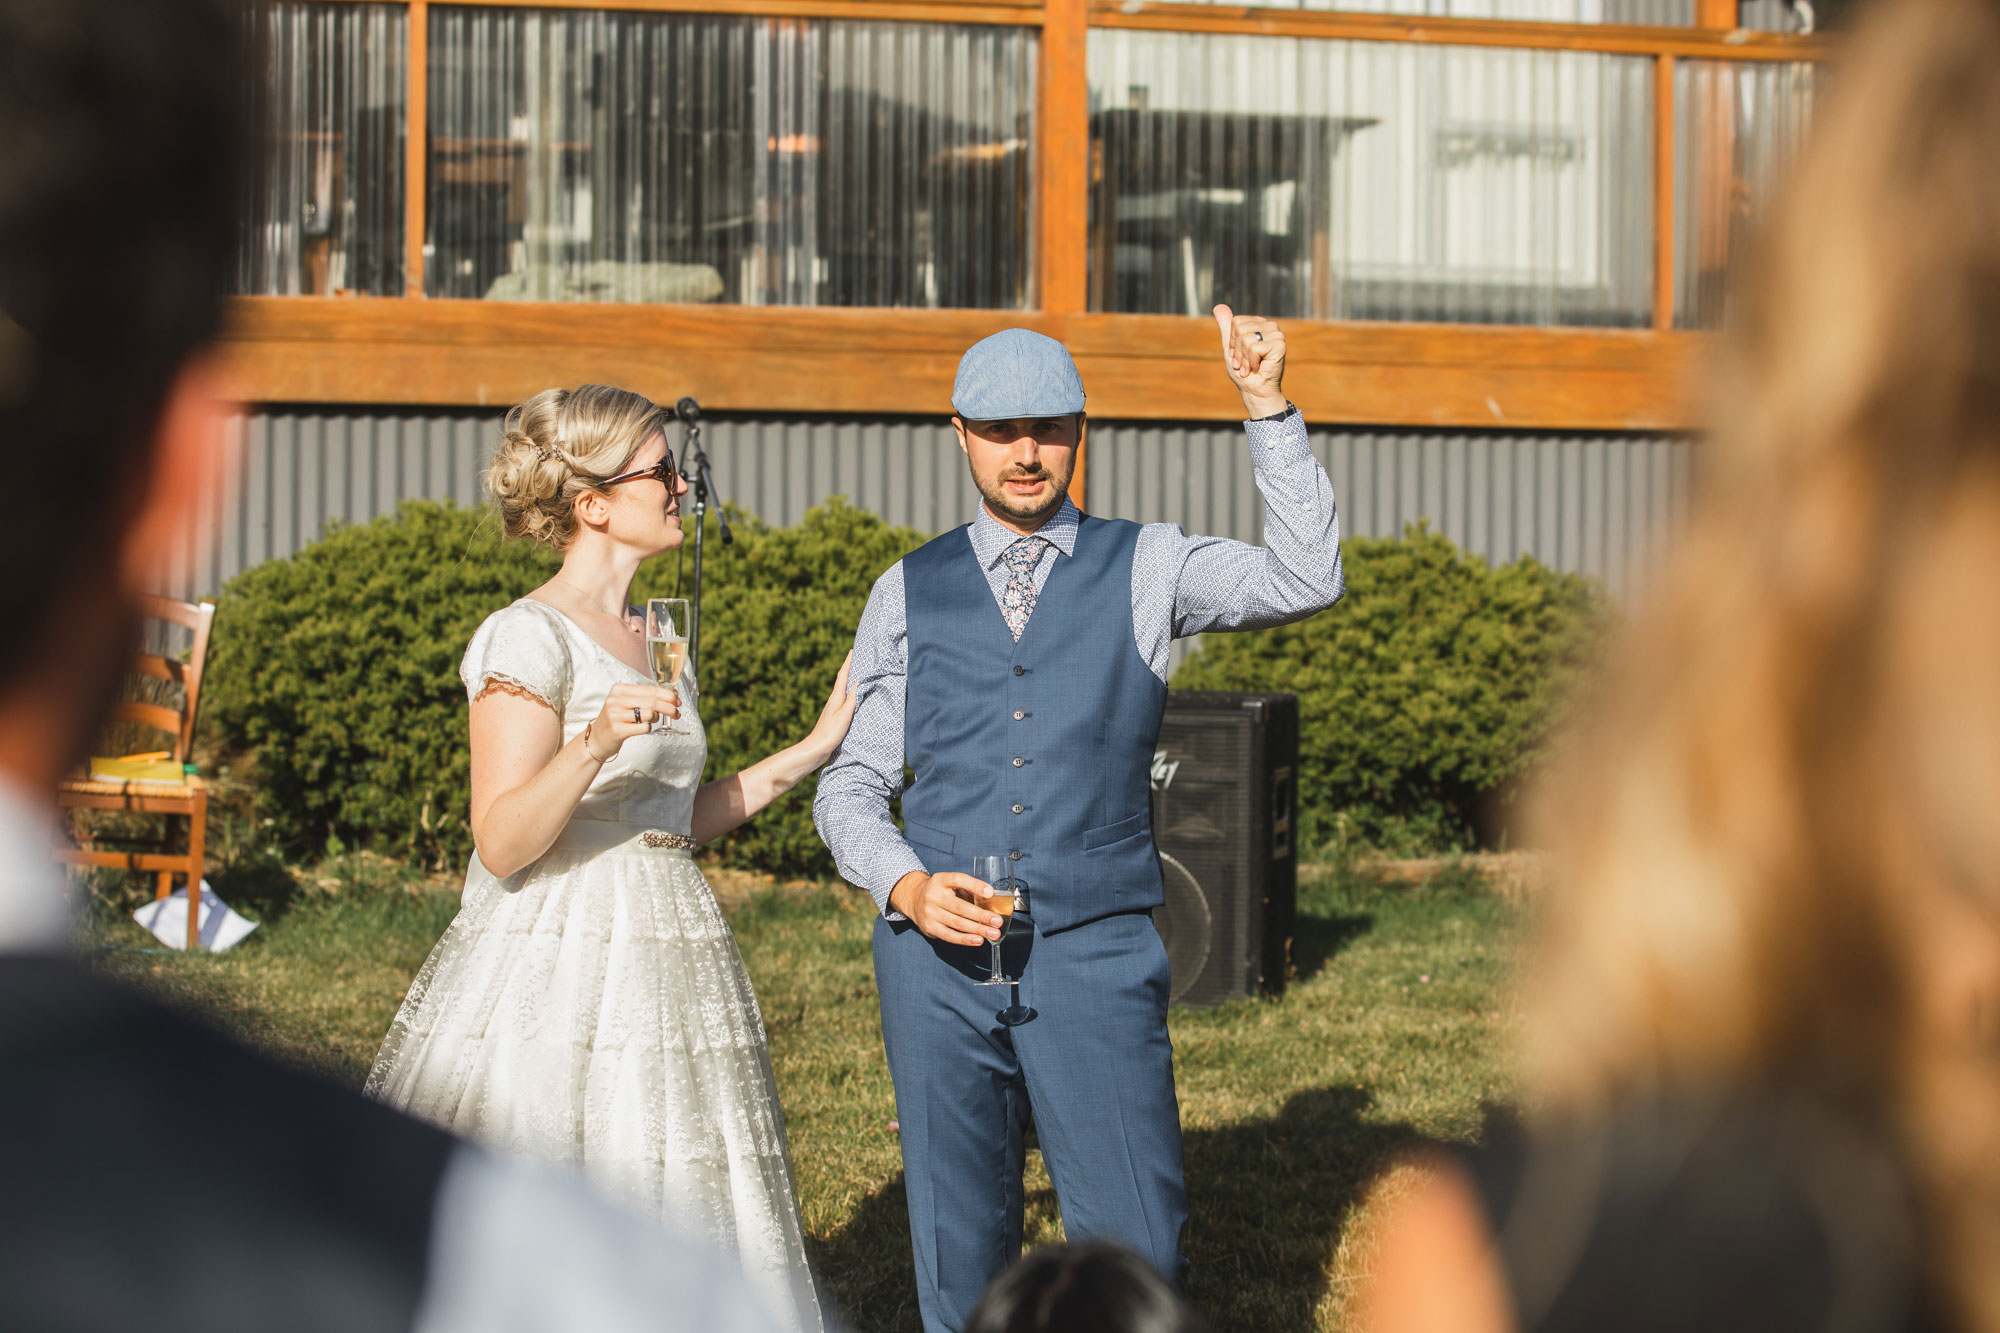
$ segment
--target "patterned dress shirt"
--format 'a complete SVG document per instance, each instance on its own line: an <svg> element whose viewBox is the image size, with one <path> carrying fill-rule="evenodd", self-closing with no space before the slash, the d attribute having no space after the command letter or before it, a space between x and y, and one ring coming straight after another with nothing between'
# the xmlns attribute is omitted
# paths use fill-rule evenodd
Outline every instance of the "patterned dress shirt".
<svg viewBox="0 0 2000 1333"><path fill-rule="evenodd" d="M1161 680L1166 681L1172 640L1214 630L1256 629L1295 621L1332 605L1344 592L1338 521L1331 481L1312 453L1303 416L1293 407L1280 417L1245 422L1256 484L1264 498L1267 548L1215 537L1185 535L1177 524L1147 524L1137 538L1130 589L1137 651ZM888 893L903 876L924 867L891 818L890 803L903 789L907 652L903 570L900 560L877 579L859 624L849 680L858 700L849 733L820 776L813 812L817 826L844 878L867 891L888 917ZM1003 555L1019 536L997 522L981 504L970 527L970 540L999 608L1003 608L1009 569ZM1032 576L1039 593L1057 562L1072 555L1080 512L1067 500L1036 534L1047 540Z"/></svg>

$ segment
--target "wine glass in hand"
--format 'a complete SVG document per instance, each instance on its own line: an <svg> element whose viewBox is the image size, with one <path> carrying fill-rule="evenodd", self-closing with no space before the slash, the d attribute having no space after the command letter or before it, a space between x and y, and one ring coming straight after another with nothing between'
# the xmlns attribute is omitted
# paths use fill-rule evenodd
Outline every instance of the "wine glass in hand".
<svg viewBox="0 0 2000 1333"><path fill-rule="evenodd" d="M657 684L676 690L686 665L691 618L689 601L683 598L654 598L647 601L646 632L650 662ZM662 718L658 729L679 734L686 733L686 727Z"/></svg>
<svg viewBox="0 0 2000 1333"><path fill-rule="evenodd" d="M992 897L978 903L1002 918L1001 937L1005 938L1016 903L1016 887L1008 858L1004 856L978 856L974 858L973 875L992 889ZM974 984L987 985L1013 984L1005 974L1000 938L991 942L990 977Z"/></svg>

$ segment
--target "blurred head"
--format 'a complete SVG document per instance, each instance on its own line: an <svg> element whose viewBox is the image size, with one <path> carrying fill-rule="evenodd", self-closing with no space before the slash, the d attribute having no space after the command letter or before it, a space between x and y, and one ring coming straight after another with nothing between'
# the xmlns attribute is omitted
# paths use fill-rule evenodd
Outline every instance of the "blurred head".
<svg viewBox="0 0 2000 1333"><path fill-rule="evenodd" d="M964 1333L1206 1333L1206 1325L1147 1262L1127 1249L1104 1241L1075 1245L1057 1245L1036 1249L993 1280L970 1317Z"/></svg>
<svg viewBox="0 0 2000 1333"><path fill-rule="evenodd" d="M50 762L57 771L89 738L130 642L132 594L149 589L195 502L211 492L221 460L215 414L219 377L202 353L216 331L232 247L242 140L234 10L201 0L162 5L155 0L0 0L0 429L15 503L0 534L0 562L15 573L0 590L0 764L33 781Z"/></svg>
<svg viewBox="0 0 2000 1333"><path fill-rule="evenodd" d="M586 385L575 390L547 389L510 410L486 482L501 511L504 534L536 541L562 553L590 534L649 555L680 545L679 500L687 485L676 473L670 482L657 475L629 476L656 467L669 457L666 429L672 413L637 394L610 386Z"/></svg>
<svg viewBox="0 0 2000 1333"><path fill-rule="evenodd" d="M1085 433L1085 414L1078 412L1062 416L969 420L955 415L951 420L978 490L995 517L1021 527L1034 527L1061 507L1079 459Z"/></svg>
<svg viewBox="0 0 2000 1333"><path fill-rule="evenodd" d="M2000 1206L2000 603L2000 222L2000 8L1990 0L1893 0L1867 18L1840 63L1836 92L1752 263L1695 515L1634 637L1593 741L1549 799L1565 887L1551 900L1536 999L1537 1069L1552 1104L1577 1108L1668 1085L1779 1083L1841 1098L1910 1143L1945 1231L1976 1246L1952 1255L1964 1294L2000 1319L2000 1291L1977 1292L1967 1253L1993 1254Z"/></svg>

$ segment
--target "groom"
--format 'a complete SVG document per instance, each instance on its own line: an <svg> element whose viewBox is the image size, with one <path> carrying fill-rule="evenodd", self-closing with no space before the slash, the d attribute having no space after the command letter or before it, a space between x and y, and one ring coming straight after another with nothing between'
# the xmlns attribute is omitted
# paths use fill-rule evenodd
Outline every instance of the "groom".
<svg viewBox="0 0 2000 1333"><path fill-rule="evenodd" d="M1216 307L1224 364L1244 403L1250 456L1266 507L1268 548L1081 514L1065 496L1085 440L1084 389L1063 345L1021 328L994 334L965 353L954 384L952 422L983 502L974 520L908 555L877 580L858 629L852 672L858 704L849 735L820 778L814 818L843 875L877 900L874 957L887 1053L895 1086L922 1316L930 1333L960 1329L988 1281L1020 1252L1024 1131L1030 1112L1071 1241L1105 1237L1132 1247L1177 1281L1186 1275L1180 1237L1188 1214L1167 1018L1168 959L1148 914L1162 902L1162 880L1150 822L1148 776L1165 702L1169 644L1176 636L1293 622L1333 604L1343 591L1335 501L1299 413L1281 394L1286 342L1276 324ZM1019 968L1021 999L1038 1017L1012 1029L995 1020L1007 992L979 986L1002 920L983 905L989 888L965 872L980 854L1008 856L1034 918ZM904 829L891 822L889 805L902 792Z"/></svg>

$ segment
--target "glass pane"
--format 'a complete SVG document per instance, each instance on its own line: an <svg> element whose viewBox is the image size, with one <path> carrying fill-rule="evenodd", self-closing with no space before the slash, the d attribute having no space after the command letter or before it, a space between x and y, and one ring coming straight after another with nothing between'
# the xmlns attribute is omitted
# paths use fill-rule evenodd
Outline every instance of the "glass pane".
<svg viewBox="0 0 2000 1333"><path fill-rule="evenodd" d="M1727 277L1747 232L1762 213L1803 143L1811 118L1818 75L1814 65L1685 60L1677 62L1675 84L1675 325L1682 328L1716 328L1726 316Z"/></svg>
<svg viewBox="0 0 2000 1333"><path fill-rule="evenodd" d="M1029 297L1035 36L1033 29L961 25L438 7L430 14L430 155L426 287L432 295L487 299L872 306L1024 307Z"/></svg>
<svg viewBox="0 0 2000 1333"><path fill-rule="evenodd" d="M241 294L283 295L353 293L397 296L404 288L404 192L407 17L401 4L341 3L248 4L243 11L253 75L249 91L251 123L259 128L259 149L239 214L238 260L231 291Z"/></svg>
<svg viewBox="0 0 2000 1333"><path fill-rule="evenodd" d="M1693 26L1695 0L1190 0L1194 3L1241 4L1272 8L1402 14L1420 16L1579 23L1638 24L1658 26Z"/></svg>
<svg viewBox="0 0 2000 1333"><path fill-rule="evenodd" d="M1806 27L1803 16L1792 0L1739 0L1739 25L1750 30L1794 34L1805 31Z"/></svg>
<svg viewBox="0 0 2000 1333"><path fill-rule="evenodd" d="M1216 301L1278 317L1641 326L1650 321L1652 255L1651 61L1641 57L1341 41L1095 30L1089 50L1093 172L1091 208L1091 303L1094 310L1202 314Z"/></svg>

